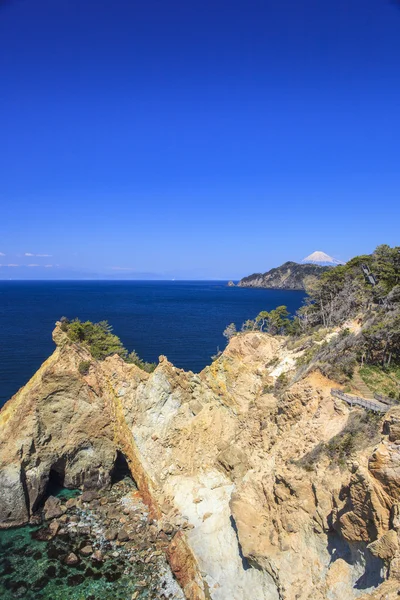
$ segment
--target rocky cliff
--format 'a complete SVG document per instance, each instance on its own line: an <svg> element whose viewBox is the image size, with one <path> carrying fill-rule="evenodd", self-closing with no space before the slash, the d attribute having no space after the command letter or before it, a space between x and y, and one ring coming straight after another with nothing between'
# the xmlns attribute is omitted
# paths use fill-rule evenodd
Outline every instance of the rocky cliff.
<svg viewBox="0 0 400 600"><path fill-rule="evenodd" d="M19 525L33 519L54 477L65 486L93 489L109 486L117 456L124 456L159 529L175 532L168 549L169 562L188 600L327 600L395 598L400 587L400 408L394 408L374 424L374 434L357 447L350 460L336 460L332 448L358 412L329 395L332 383L316 372L273 395L272 386L281 373L290 371L298 354L288 351L282 339L257 332L234 336L222 356L199 374L178 370L163 356L153 374L147 373L115 356L98 363L83 346L71 342L57 325L54 335L56 350L27 385L8 402L0 413L0 527ZM91 361L87 374L79 373L79 364L84 360Z"/></svg>
<svg viewBox="0 0 400 600"><path fill-rule="evenodd" d="M320 277L322 273L331 268L331 267L308 264L301 264L289 261L278 267L274 268L264 274L258 273L245 277L238 282L238 287L256 287L276 289L301 290L305 290L305 279L311 276L316 277Z"/></svg>

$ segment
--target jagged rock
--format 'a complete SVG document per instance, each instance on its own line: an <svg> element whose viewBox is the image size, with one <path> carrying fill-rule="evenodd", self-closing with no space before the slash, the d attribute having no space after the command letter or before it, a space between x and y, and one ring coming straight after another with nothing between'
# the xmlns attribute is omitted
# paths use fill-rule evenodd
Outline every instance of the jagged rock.
<svg viewBox="0 0 400 600"><path fill-rule="evenodd" d="M61 503L60 499L53 496L50 496L46 501L44 507L44 511L45 519L47 520L59 517L64 513L61 507Z"/></svg>
<svg viewBox="0 0 400 600"><path fill-rule="evenodd" d="M383 426L383 430L384 434L388 435L391 442L395 442L400 439L400 407L393 407L389 415L387 415L384 421Z"/></svg>
<svg viewBox="0 0 400 600"><path fill-rule="evenodd" d="M232 446L232 445L222 451L218 456L218 461L232 478L241 477L248 471L249 465L245 452L236 446Z"/></svg>
<svg viewBox="0 0 400 600"><path fill-rule="evenodd" d="M0 522L6 526L19 525L27 522L29 515L29 508L26 503L24 487L22 482L24 481L23 470L20 464L7 464L7 459L1 464L0 477L0 487L1 491L0 510Z"/></svg>
<svg viewBox="0 0 400 600"><path fill-rule="evenodd" d="M63 480L66 487L84 490L80 499L68 500L64 506L52 500L46 510L69 510L88 501L95 503L106 519L106 539L121 545L123 529L140 550L148 520L140 513L92 493L110 485L122 454L149 508L151 525L155 545L167 545L171 568L190 600L310 600L354 600L360 591L353 588L360 575L363 547L359 543L360 563L356 565L340 559L334 560L335 544L366 542L386 562L391 578L400 572L400 553L390 532L399 529L400 475L400 448L394 443L397 409L391 409L385 418L389 432L381 443L366 440L348 465L338 465L325 449L346 427L350 408L338 405L330 394L332 383L316 372L308 375L277 397L265 389L295 363L296 355L286 348L282 339L257 332L235 335L222 355L198 375L177 369L164 357L151 375L113 355L97 363L84 347L71 343L57 326L54 337L59 346L34 377L0 412L0 527L9 527L27 522L42 505L51 482ZM68 512L70 536L82 532L77 516ZM90 374L82 379L77 368L82 360L91 360ZM98 554L91 549L92 560L104 560ZM74 553L67 560L80 561Z"/></svg>
<svg viewBox="0 0 400 600"><path fill-rule="evenodd" d="M389 530L378 539L368 545L368 548L373 555L383 559L390 559L394 557L399 551L398 535L394 530Z"/></svg>
<svg viewBox="0 0 400 600"><path fill-rule="evenodd" d="M49 530L52 534L53 536L57 535L58 532L60 528L60 524L56 521L52 521L49 525Z"/></svg>

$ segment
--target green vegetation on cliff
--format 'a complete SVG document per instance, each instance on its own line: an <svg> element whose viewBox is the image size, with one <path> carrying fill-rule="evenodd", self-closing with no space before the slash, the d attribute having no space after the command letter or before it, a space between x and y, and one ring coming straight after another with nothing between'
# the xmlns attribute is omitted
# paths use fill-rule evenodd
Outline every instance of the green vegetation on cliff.
<svg viewBox="0 0 400 600"><path fill-rule="evenodd" d="M301 344L307 348L308 360L302 359L305 367L319 368L324 374L343 383L351 380L356 369L372 391L400 398L400 383L396 366L400 365L400 247L392 248L386 245L381 245L370 255L357 256L344 265L335 268L324 274L320 279L308 281L306 302L295 317L293 328ZM318 345L313 338L319 332L323 332L322 340Z"/></svg>
<svg viewBox="0 0 400 600"><path fill-rule="evenodd" d="M307 278L312 277L320 277L324 273L330 270L332 267L323 266L312 264L300 264L292 261L288 261L282 265L272 269L264 273L256 273L249 276L245 277L238 282L238 287L255 287L275 289L300 290L304 290L306 287Z"/></svg>
<svg viewBox="0 0 400 600"><path fill-rule="evenodd" d="M370 255L357 256L346 264L325 270L319 277L307 277L305 284L308 298L292 320L285 306L278 307L272 311L263 311L253 320L247 320L242 327L242 331L265 331L271 334L289 335L287 343L289 349L303 351L298 360L298 377L310 369L318 368L323 374L341 383L350 383L356 370L373 392L400 398L400 248L381 245ZM224 333L228 338L237 333L232 324Z"/></svg>
<svg viewBox="0 0 400 600"><path fill-rule="evenodd" d="M82 344L88 348L92 356L97 360L103 360L107 357L117 354L127 362L134 364L147 372L152 372L155 368L157 364L145 362L140 358L134 350L130 354L123 345L119 337L112 333L112 328L107 321L103 321L96 323L89 321L82 322L78 318L71 321L65 317L61 317L61 328L67 335L71 341ZM88 371L89 365L85 365L80 368L83 375Z"/></svg>

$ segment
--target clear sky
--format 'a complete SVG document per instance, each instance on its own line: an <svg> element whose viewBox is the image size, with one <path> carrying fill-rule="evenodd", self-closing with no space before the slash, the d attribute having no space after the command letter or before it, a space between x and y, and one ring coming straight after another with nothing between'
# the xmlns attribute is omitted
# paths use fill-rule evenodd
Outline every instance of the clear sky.
<svg viewBox="0 0 400 600"><path fill-rule="evenodd" d="M370 251L379 243L400 244L400 5L390 0L69 0L0 0L0 264L0 273L0 277L128 277L235 278L322 250L342 260Z"/></svg>

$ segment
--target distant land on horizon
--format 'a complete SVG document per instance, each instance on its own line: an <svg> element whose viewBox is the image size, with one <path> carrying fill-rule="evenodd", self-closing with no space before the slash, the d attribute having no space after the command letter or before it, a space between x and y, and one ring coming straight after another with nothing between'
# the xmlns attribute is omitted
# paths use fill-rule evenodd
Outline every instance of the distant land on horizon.
<svg viewBox="0 0 400 600"><path fill-rule="evenodd" d="M16 267L10 267L2 266L0 269L0 281L31 281L58 281L62 280L83 281L93 280L106 281L161 281L182 280L214 280L227 281L229 277L218 276L220 277L207 276L200 270L187 273L171 272L162 273L134 271L130 269L116 269L115 271L99 272L84 270L58 268L54 268L50 270L43 267L31 268L22 266ZM237 281L241 278L237 276Z"/></svg>
<svg viewBox="0 0 400 600"><path fill-rule="evenodd" d="M249 276L240 272L225 274L223 269L204 267L189 269L173 269L161 272L142 271L126 267L110 267L97 270L86 268L65 267L57 264L43 265L11 264L0 264L0 281L10 280L15 281L38 281L42 280L47 281L68 280L77 281L81 280L120 281L169 281L173 280L190 281L237 281L242 288L245 284L240 283L247 281L249 277L262 276L261 271ZM264 275L275 269L280 269L287 264L297 265L305 267L304 272L308 274L310 264L301 264L294 261L287 261L280 266L273 265L270 270L265 272ZM280 289L305 289L301 287L290 287L290 282ZM262 287L275 287L270 285ZM281 287L278 283L277 290Z"/></svg>
<svg viewBox="0 0 400 600"><path fill-rule="evenodd" d="M248 285L244 282L252 280L252 278L264 276L272 272L279 272L286 265L297 265L306 269L299 269L309 275L310 268L317 267L315 271L330 267L319 267L316 265L303 265L288 260L285 264L278 267L274 267L265 273L256 273L253 275L242 277L238 276L234 277L205 275L202 270L182 273L177 272L165 273L137 272L119 270L114 273L105 272L98 273L90 271L80 271L72 269L53 269L51 273L46 268L39 268L9 267L6 269L0 266L0 281L119 281L220 281L225 282L232 281L240 287L274 287L277 289L305 289L302 287L290 287L290 279L288 283L289 287L279 285L254 285L254 282Z"/></svg>
<svg viewBox="0 0 400 600"><path fill-rule="evenodd" d="M237 285L240 287L249 287L290 290L305 290L305 282L308 277L319 277L328 270L334 267L334 265L329 266L325 265L313 264L308 263L302 264L291 261L287 261L281 266L271 269L264 273L255 273L241 279Z"/></svg>

